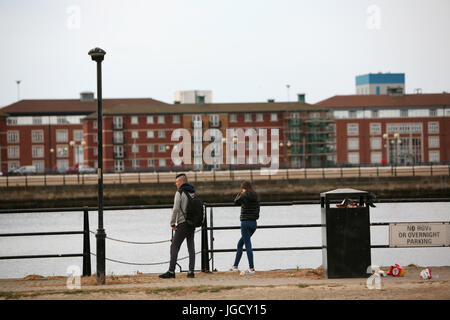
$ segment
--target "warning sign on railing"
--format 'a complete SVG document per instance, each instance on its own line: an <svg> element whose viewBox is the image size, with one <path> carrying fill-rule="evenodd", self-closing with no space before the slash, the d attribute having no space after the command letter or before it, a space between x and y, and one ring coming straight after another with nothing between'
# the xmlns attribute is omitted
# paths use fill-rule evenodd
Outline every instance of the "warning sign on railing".
<svg viewBox="0 0 450 320"><path fill-rule="evenodd" d="M389 245L391 247L435 247L450 246L450 223L448 222L427 223L427 222L414 223L389 223L389 230L390 234Z"/></svg>

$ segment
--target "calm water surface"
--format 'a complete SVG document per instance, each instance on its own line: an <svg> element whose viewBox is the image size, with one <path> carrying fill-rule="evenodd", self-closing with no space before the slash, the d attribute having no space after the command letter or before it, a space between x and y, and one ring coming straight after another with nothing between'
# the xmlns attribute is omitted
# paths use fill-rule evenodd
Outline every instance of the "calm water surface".
<svg viewBox="0 0 450 320"><path fill-rule="evenodd" d="M151 242L171 239L171 230L169 226L170 209L147 210L104 211L104 225L108 237L130 241L143 242ZM83 214L79 212L65 212L63 213L33 213L0 215L0 233L66 231L83 230ZM68 236L48 236L0 238L0 256L49 254L82 253L82 235L70 235ZM380 203L370 211L371 222L417 222L450 221L450 203ZM372 265L388 266L397 263L401 265L415 264L421 266L450 266L450 248L391 248L372 249ZM82 258L67 258L10 260L0 260L0 278L17 278L32 274L47 276L58 275L66 276L68 268L74 265L82 268ZM258 229L252 238L253 248L293 246L321 246L321 228L290 228L288 229ZM255 266L257 270L319 267L322 263L321 250L301 250L297 251L282 251L254 252ZM106 239L106 254L107 258L134 263L153 263L169 261L169 242L150 245L140 245L116 242ZM289 224L311 224L320 223L320 205L297 205L288 207L262 207L258 225ZM134 274L138 271L145 273L159 273L167 270L168 264L149 266L120 264L115 262L106 261L106 274ZM239 206L228 208L214 208L214 226L239 226ZM234 248L240 236L240 230L215 231L214 230L214 249ZM371 244L388 244L389 238L388 226L372 226L371 231ZM214 258L214 267L219 271L226 271L234 261L234 253L215 253ZM97 231L97 213L92 211L89 215L90 221L90 230ZM244 252L239 268L243 269L248 267L247 257ZM91 233L91 252L95 254L96 248L95 235ZM195 233L196 252L200 251L200 233ZM184 242L178 257L182 258L188 255ZM200 254L196 254L196 270L201 268ZM92 255L92 274L96 269L96 257ZM179 262L183 269L187 269L188 258Z"/></svg>

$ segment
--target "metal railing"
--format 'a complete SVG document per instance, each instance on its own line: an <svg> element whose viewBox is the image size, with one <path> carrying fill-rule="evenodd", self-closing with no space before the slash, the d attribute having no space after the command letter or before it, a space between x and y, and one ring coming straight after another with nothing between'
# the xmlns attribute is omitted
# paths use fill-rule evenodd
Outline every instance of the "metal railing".
<svg viewBox="0 0 450 320"><path fill-rule="evenodd" d="M96 233L89 230L89 211L96 211L97 207L88 207L57 208L23 209L0 210L0 214L13 214L37 212L71 212L82 211L84 216L82 231L65 231L22 233L8 233L0 234L0 237L50 236L55 235L70 235L83 234L83 253L57 254L34 255L12 256L1 256L0 260L13 259L19 259L83 257L83 276L87 276L91 275L91 255L96 255L90 252L90 233ZM235 252L237 248L221 249L214 249L214 230L238 230L241 226L214 226L214 208L227 207L237 207L232 203L205 203L204 208L204 214L205 218L202 227L195 232L201 232L201 250L195 253L201 255L201 272L209 272L214 269L214 253ZM174 206L171 204L163 204L161 205L110 206L103 207L104 211L122 210L165 209L170 209ZM273 247L253 248L253 251L279 251L302 250L322 250L322 246L291 246L287 247ZM416 198L412 199L380 199L375 203L392 202L450 202L450 198ZM257 229L315 228L323 227L326 225L320 224L286 224L284 225L260 225ZM268 202L261 202L260 206L288 206L306 204L320 204L320 200L302 200L298 201ZM160 262L138 263L123 261L108 257L105 260L117 263L132 265L147 265L145 266L168 264L169 261ZM111 238L107 236L108 240L140 245L148 245L167 242L171 242L171 239L159 241L152 241L140 242ZM396 222L379 222L375 223L370 223L370 226L387 226L391 223ZM390 248L390 245L371 245L371 248ZM178 264L181 272L187 271ZM178 261L186 259L189 257L182 257ZM209 218L208 217L208 208L210 209Z"/></svg>
<svg viewBox="0 0 450 320"><path fill-rule="evenodd" d="M268 180L320 179L361 178L379 177L426 176L435 176L450 175L450 164L443 164L441 165L403 166L382 166L368 167L364 166L348 167L308 168L296 169L290 168L271 171L269 170L263 173L258 169L195 171L181 171L187 174L189 180L195 183L200 182L204 182L237 181L246 179L251 181ZM93 185L98 183L98 179L96 174L63 174L59 175L51 174L45 174L41 175L17 176L0 176L0 187L70 185ZM150 183L173 182L175 177L182 169L180 171L158 172L147 172L143 171L120 173L104 173L104 184L137 184Z"/></svg>

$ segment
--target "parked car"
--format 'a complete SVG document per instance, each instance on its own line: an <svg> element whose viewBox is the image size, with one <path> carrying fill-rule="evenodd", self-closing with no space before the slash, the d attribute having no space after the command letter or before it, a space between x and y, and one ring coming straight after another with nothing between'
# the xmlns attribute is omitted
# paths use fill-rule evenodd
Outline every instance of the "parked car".
<svg viewBox="0 0 450 320"><path fill-rule="evenodd" d="M21 167L13 169L8 172L9 175L32 175L36 174L37 171L36 166L21 166Z"/></svg>
<svg viewBox="0 0 450 320"><path fill-rule="evenodd" d="M77 172L82 173L96 173L96 169L92 167L84 165L80 165L79 167L79 171Z"/></svg>
<svg viewBox="0 0 450 320"><path fill-rule="evenodd" d="M75 166L73 167L71 167L67 168L65 173L68 174L77 174L79 172L79 168Z"/></svg>

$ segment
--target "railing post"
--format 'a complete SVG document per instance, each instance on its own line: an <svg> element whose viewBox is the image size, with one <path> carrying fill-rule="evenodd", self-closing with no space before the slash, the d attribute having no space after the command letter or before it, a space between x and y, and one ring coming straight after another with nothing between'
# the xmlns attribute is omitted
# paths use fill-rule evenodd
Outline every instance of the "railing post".
<svg viewBox="0 0 450 320"><path fill-rule="evenodd" d="M90 243L90 239L89 218L88 207L85 206L83 216L84 214L84 219L83 228L84 232L83 239L83 276L90 276L91 274L91 264Z"/></svg>
<svg viewBox="0 0 450 320"><path fill-rule="evenodd" d="M205 205L204 207L204 221L202 226L201 235L201 268L202 272L210 272L209 263L208 250L209 252L208 245L207 224L207 210Z"/></svg>
<svg viewBox="0 0 450 320"><path fill-rule="evenodd" d="M213 220L213 207L211 207L210 210L210 228L211 226L210 235L210 240L211 258L211 270L214 271L214 240L213 229L214 225Z"/></svg>

